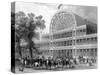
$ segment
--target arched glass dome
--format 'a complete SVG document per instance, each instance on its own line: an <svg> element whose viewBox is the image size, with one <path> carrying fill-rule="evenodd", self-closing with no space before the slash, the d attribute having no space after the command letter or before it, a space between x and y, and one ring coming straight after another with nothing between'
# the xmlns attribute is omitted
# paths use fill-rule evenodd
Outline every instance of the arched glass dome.
<svg viewBox="0 0 100 75"><path fill-rule="evenodd" d="M68 28L69 28L75 25L75 19L73 15L72 14L65 11L61 11L61 12L56 13L51 20L50 31L52 32L65 29Z"/></svg>

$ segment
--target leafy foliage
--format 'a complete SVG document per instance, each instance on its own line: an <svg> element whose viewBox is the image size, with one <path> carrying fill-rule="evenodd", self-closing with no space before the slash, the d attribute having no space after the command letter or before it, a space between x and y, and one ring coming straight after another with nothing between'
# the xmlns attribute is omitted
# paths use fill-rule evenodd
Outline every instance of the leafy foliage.
<svg viewBox="0 0 100 75"><path fill-rule="evenodd" d="M35 52L38 52L38 50L35 46L34 40L31 39L35 38L38 38L39 37L36 31L38 28L43 29L45 28L45 21L43 20L41 14L40 16L36 16L32 13L28 13L27 16L24 12L20 11L20 12L14 14L13 12L11 15L11 20L12 28L16 29L15 30L15 34L17 46L18 49L21 56L21 47L28 48L30 51L30 55L32 59L32 50L35 50ZM20 44L23 42L21 41L23 38L24 42L24 43L27 42L27 44ZM15 22L14 20L15 18ZM15 24L15 28L14 26Z"/></svg>

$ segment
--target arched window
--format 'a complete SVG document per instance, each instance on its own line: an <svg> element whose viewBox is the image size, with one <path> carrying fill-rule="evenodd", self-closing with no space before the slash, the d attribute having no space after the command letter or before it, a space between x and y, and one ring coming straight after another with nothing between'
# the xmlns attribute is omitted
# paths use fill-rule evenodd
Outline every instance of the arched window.
<svg viewBox="0 0 100 75"><path fill-rule="evenodd" d="M50 27L52 28L50 28L52 32L59 30L63 30L63 29L72 27L75 23L75 20L72 14L65 12L58 12L60 13L56 13L53 17L51 21L51 26Z"/></svg>

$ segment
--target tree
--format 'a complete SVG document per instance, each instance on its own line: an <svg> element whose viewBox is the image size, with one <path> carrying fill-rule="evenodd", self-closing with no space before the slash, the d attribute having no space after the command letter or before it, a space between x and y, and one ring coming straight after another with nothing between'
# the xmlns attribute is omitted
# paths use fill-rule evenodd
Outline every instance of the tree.
<svg viewBox="0 0 100 75"><path fill-rule="evenodd" d="M38 50L35 45L33 38L38 38L39 37L37 32L36 31L38 28L43 29L45 28L45 21L43 20L41 14L40 16L36 16L32 13L30 13L26 15L24 12L20 11L21 12L15 13L15 28L14 26L15 30L15 35L16 39L17 47L19 51L20 56L22 56L21 53L21 47L25 47L29 49L31 58L34 57L32 55L32 51L34 48L35 52L39 53L38 52ZM13 23L12 21L12 25L13 27ZM21 43L24 42L24 44ZM12 16L13 18L13 13Z"/></svg>

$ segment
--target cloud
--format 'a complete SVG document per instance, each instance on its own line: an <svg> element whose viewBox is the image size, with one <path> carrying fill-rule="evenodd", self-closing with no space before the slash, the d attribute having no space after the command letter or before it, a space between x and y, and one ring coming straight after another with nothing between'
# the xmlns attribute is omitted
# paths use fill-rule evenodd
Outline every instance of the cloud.
<svg viewBox="0 0 100 75"><path fill-rule="evenodd" d="M95 6L86 6L72 5L64 5L63 4L62 9L66 9L73 12L86 19L87 19L92 22L97 23L97 7Z"/></svg>

